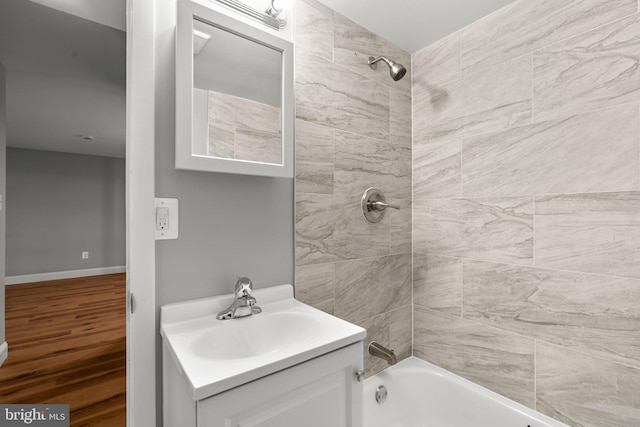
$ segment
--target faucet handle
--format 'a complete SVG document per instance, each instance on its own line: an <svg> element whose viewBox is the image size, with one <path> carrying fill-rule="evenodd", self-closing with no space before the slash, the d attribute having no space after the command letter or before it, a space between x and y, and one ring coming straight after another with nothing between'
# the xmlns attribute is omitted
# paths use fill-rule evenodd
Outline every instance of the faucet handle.
<svg viewBox="0 0 640 427"><path fill-rule="evenodd" d="M252 281L247 277L238 277L235 286L235 290L236 298L241 298L250 296L252 291L253 287Z"/></svg>

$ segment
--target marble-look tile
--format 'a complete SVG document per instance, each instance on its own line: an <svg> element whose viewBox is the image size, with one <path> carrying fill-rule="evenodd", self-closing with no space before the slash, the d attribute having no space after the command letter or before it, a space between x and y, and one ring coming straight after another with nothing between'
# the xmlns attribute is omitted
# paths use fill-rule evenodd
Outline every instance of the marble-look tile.
<svg viewBox="0 0 640 427"><path fill-rule="evenodd" d="M478 197L539 194L634 190L640 188L640 146L637 139L640 134L640 116L638 104L628 104L623 106L520 127L500 132L464 139L462 151L463 197Z"/></svg>
<svg viewBox="0 0 640 427"><path fill-rule="evenodd" d="M298 193L296 205L296 265L314 264L402 253L410 253L411 242L410 225L410 200L406 199L392 200L402 206L400 211L391 210L383 221L374 224L366 221L361 211L360 194L356 197L348 196ZM408 219L405 223L400 223L401 219Z"/></svg>
<svg viewBox="0 0 640 427"><path fill-rule="evenodd" d="M280 164L282 160L281 127L281 109L277 107L252 100L212 91L208 91L208 103L209 139L214 138L213 145L217 147L217 129L226 129L223 136L226 142L233 132L233 158L246 160ZM223 151L229 153L228 145ZM212 145L210 140L209 149Z"/></svg>
<svg viewBox="0 0 640 427"><path fill-rule="evenodd" d="M445 140L432 142L426 141L415 141L413 151L413 194L415 198L458 198L462 196L461 191L461 144L459 140Z"/></svg>
<svg viewBox="0 0 640 427"><path fill-rule="evenodd" d="M334 62L366 77L380 82L390 87L401 88L409 94L411 89L411 58L410 54L381 37L337 13L334 13ZM391 60L403 64L408 72L401 80L395 82L390 78L389 69L385 64L379 63L375 71L368 66L368 59L370 57L384 56Z"/></svg>
<svg viewBox="0 0 640 427"><path fill-rule="evenodd" d="M433 84L423 88L414 87L414 139L421 140L452 139L505 129L531 122L531 55L526 55L494 66L487 70L455 80Z"/></svg>
<svg viewBox="0 0 640 427"><path fill-rule="evenodd" d="M371 356L368 352L368 347L371 341L375 341L389 349L394 350L397 358L398 362L412 355L412 310L410 305L369 318L359 322L359 325L367 330L367 336L363 343L364 349L364 360L365 372L367 376L375 375L389 366L385 360Z"/></svg>
<svg viewBox="0 0 640 427"><path fill-rule="evenodd" d="M465 318L488 324L549 342L573 348L640 368L640 280L490 263L469 261L465 260L463 269L464 285L464 301L463 310Z"/></svg>
<svg viewBox="0 0 640 427"><path fill-rule="evenodd" d="M359 198L367 188L376 187L381 188L390 204L395 199L411 199L411 148L392 144L387 141L370 138L352 133L336 131L335 154L335 192Z"/></svg>
<svg viewBox="0 0 640 427"><path fill-rule="evenodd" d="M512 197L508 198L462 199L414 199L414 252L435 254L517 264L531 265L533 260L533 201L531 197Z"/></svg>
<svg viewBox="0 0 640 427"><path fill-rule="evenodd" d="M325 264L304 265L296 267L295 276L295 299L333 315L334 310L335 290L334 278L335 272L335 263L327 263Z"/></svg>
<svg viewBox="0 0 640 427"><path fill-rule="evenodd" d="M387 255L391 255L391 221L386 220L376 223L371 223L365 220L361 208L361 194L347 195L336 195L336 204L338 208L334 213L334 221L337 225L335 234L330 242L333 253L341 260L346 260ZM389 216L396 212L390 212Z"/></svg>
<svg viewBox="0 0 640 427"><path fill-rule="evenodd" d="M335 315L346 320L356 322L411 304L411 255L407 254L379 257L337 262L335 276Z"/></svg>
<svg viewBox="0 0 640 427"><path fill-rule="evenodd" d="M536 266L627 277L640 278L640 211L640 192L576 194L535 197L535 256Z"/></svg>
<svg viewBox="0 0 640 427"><path fill-rule="evenodd" d="M325 60L297 51L296 56L296 114L297 118L310 122L331 127L382 140L388 140L390 115L389 110L389 91L387 87L365 78L342 67Z"/></svg>
<svg viewBox="0 0 640 427"><path fill-rule="evenodd" d="M279 129L275 132L271 132L253 129L238 127L235 133L235 158L250 161L269 163L281 165L283 161L282 152L282 137Z"/></svg>
<svg viewBox="0 0 640 427"><path fill-rule="evenodd" d="M334 130L330 128L309 123L298 119L296 125L295 153L296 159L296 192L305 193L311 193L332 194L334 187Z"/></svg>
<svg viewBox="0 0 640 427"><path fill-rule="evenodd" d="M417 306L414 309L414 355L442 367L507 397L530 407L534 407L534 340L495 328L447 315Z"/></svg>
<svg viewBox="0 0 640 427"><path fill-rule="evenodd" d="M334 30L333 11L329 8L316 0L297 0L295 10L296 8L295 51L302 51L319 57L329 61L333 61Z"/></svg>
<svg viewBox="0 0 640 427"><path fill-rule="evenodd" d="M388 222L389 230L389 234L390 254L412 253L412 203L411 199L396 199L392 202L401 209L397 210L389 209L387 212L383 221Z"/></svg>
<svg viewBox="0 0 640 427"><path fill-rule="evenodd" d="M444 81L455 80L460 77L460 32L455 32L423 48L412 55L413 80L414 90L424 91L431 85Z"/></svg>
<svg viewBox="0 0 640 427"><path fill-rule="evenodd" d="M640 425L640 370L569 350L564 348L537 341L536 350L536 382L537 388L536 409L571 426L590 427L627 427Z"/></svg>
<svg viewBox="0 0 640 427"><path fill-rule="evenodd" d="M461 32L461 65L464 72L473 72L527 53L631 14L637 12L637 0L544 0L540 1L520 0L512 3L464 28Z"/></svg>
<svg viewBox="0 0 640 427"><path fill-rule="evenodd" d="M462 260L457 258L445 257L427 254L413 253L413 303L418 306L435 310L458 317L462 316Z"/></svg>
<svg viewBox="0 0 640 427"><path fill-rule="evenodd" d="M640 27L640 13L632 16L592 30L533 53L533 114L536 121L567 115L640 100Z"/></svg>
<svg viewBox="0 0 640 427"><path fill-rule="evenodd" d="M217 157L234 159L235 130L235 126L228 126L221 123L210 123L208 125L208 136L207 155Z"/></svg>
<svg viewBox="0 0 640 427"><path fill-rule="evenodd" d="M281 121L281 109L275 106L244 98L212 91L208 91L208 114L209 122L217 124L220 123L242 129L259 131L267 133L279 133Z"/></svg>
<svg viewBox="0 0 640 427"><path fill-rule="evenodd" d="M296 223L295 227L296 261L296 266L332 262L339 260L332 248L332 241L340 225L336 213L340 207L333 195L297 193L296 198Z"/></svg>
<svg viewBox="0 0 640 427"><path fill-rule="evenodd" d="M411 148L412 144L412 101L411 94L396 90L389 89L389 96L390 122L390 132L389 143Z"/></svg>

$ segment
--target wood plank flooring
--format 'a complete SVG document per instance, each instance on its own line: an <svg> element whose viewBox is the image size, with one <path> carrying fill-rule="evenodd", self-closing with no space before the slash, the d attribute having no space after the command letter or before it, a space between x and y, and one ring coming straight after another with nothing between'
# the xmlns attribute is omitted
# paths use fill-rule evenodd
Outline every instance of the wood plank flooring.
<svg viewBox="0 0 640 427"><path fill-rule="evenodd" d="M0 369L0 403L13 404L65 403L70 405L70 426L87 426L124 427L126 423L125 395L126 391L126 282L124 273L5 286L6 310L6 339L9 345L9 356Z"/></svg>

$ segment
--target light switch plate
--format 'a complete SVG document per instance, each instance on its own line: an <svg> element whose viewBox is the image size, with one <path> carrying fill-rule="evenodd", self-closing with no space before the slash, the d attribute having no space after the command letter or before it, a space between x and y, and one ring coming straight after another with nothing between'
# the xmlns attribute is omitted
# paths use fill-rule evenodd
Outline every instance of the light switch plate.
<svg viewBox="0 0 640 427"><path fill-rule="evenodd" d="M179 234L179 206L178 199L172 198L155 198L155 209L153 221L154 221L155 235L156 240L173 239L177 239Z"/></svg>

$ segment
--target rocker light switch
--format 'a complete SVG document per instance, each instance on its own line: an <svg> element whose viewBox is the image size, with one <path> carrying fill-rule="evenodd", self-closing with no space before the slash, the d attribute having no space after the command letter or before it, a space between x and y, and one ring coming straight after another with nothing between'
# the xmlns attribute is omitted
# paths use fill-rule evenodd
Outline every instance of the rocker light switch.
<svg viewBox="0 0 640 427"><path fill-rule="evenodd" d="M156 240L171 239L178 239L178 199L160 198L155 198L155 234Z"/></svg>

